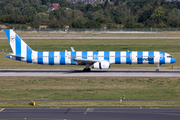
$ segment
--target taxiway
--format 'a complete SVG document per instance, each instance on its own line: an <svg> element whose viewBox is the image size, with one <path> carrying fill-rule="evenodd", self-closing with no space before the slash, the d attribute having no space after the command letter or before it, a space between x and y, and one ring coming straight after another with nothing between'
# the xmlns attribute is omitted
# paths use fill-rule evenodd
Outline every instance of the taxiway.
<svg viewBox="0 0 180 120"><path fill-rule="evenodd" d="M67 77L180 77L180 70L171 70L173 69L165 70L161 70L158 72L154 71L156 70L151 70L133 69L126 69L128 70L120 69L122 70L117 69L99 70L93 70L90 72L83 72L82 70L66 69L1 69L0 72L0 76L49 76L54 77L52 76Z"/></svg>
<svg viewBox="0 0 180 120"><path fill-rule="evenodd" d="M126 120L179 120L180 118L180 108L166 108L152 107L146 108L142 107L136 108L116 108L118 107L112 108L108 108L106 107L100 108L94 107L96 108L80 108L72 107L74 108L69 107L65 108L58 107L46 108L39 108L33 107L35 108L30 107L32 108L0 108L0 119L7 120L43 120L71 120L117 120L121 120L119 119Z"/></svg>

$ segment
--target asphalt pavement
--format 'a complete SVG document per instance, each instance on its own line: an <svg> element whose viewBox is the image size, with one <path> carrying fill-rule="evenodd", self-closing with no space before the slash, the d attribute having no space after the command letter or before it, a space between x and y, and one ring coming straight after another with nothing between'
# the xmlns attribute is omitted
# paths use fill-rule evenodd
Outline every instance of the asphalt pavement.
<svg viewBox="0 0 180 120"><path fill-rule="evenodd" d="M180 118L180 108L167 108L151 107L143 108L145 107L127 108L121 108L117 107L113 108L108 107L98 108L99 107L91 108L85 107L80 108L74 107L60 108L62 107L42 108L36 108L30 107L32 108L0 108L0 120L179 120Z"/></svg>
<svg viewBox="0 0 180 120"><path fill-rule="evenodd" d="M52 76L67 77L180 77L180 70L175 70L171 69L167 70L161 70L158 72L154 71L156 70L131 69L125 69L127 70L121 69L116 69L98 70L94 70L94 69L90 72L83 72L82 70L66 69L1 69L0 72L0 76L49 76L54 77Z"/></svg>

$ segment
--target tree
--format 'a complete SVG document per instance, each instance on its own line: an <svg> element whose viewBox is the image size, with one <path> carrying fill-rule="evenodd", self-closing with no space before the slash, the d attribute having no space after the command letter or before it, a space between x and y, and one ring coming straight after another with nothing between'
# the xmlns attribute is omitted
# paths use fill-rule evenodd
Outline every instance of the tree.
<svg viewBox="0 0 180 120"><path fill-rule="evenodd" d="M130 17L125 24L125 27L128 28L134 28L135 26L135 22L134 18Z"/></svg>
<svg viewBox="0 0 180 120"><path fill-rule="evenodd" d="M91 11L89 11L85 14L85 18L86 16L89 20L93 20L94 17Z"/></svg>
<svg viewBox="0 0 180 120"><path fill-rule="evenodd" d="M167 17L167 20L168 24L172 27L178 27L179 26L180 16L180 12L175 8L170 12L169 13Z"/></svg>
<svg viewBox="0 0 180 120"><path fill-rule="evenodd" d="M53 23L48 24L48 28L60 28L60 27L57 23L53 22Z"/></svg>
<svg viewBox="0 0 180 120"><path fill-rule="evenodd" d="M153 9L149 9L151 10L146 10L139 15L139 17L138 22L142 23L149 19L151 16L153 12Z"/></svg>
<svg viewBox="0 0 180 120"><path fill-rule="evenodd" d="M93 8L94 7L90 4L87 4L86 7L86 11L91 11Z"/></svg>
<svg viewBox="0 0 180 120"><path fill-rule="evenodd" d="M48 3L50 3L50 0L41 0L43 6L44 5Z"/></svg>
<svg viewBox="0 0 180 120"><path fill-rule="evenodd" d="M116 0L114 3L115 6L118 6L120 1L121 0Z"/></svg>
<svg viewBox="0 0 180 120"><path fill-rule="evenodd" d="M101 24L99 22L93 21L89 21L87 22L86 22L84 26L86 27L84 28L101 28Z"/></svg>
<svg viewBox="0 0 180 120"><path fill-rule="evenodd" d="M48 9L48 6L44 5L41 5L37 7L37 12L43 12Z"/></svg>
<svg viewBox="0 0 180 120"><path fill-rule="evenodd" d="M108 0L106 0L104 6L105 9L107 7L109 3Z"/></svg>
<svg viewBox="0 0 180 120"><path fill-rule="evenodd" d="M104 23L105 22L104 18L103 18L100 16L96 18L96 21L100 23Z"/></svg>
<svg viewBox="0 0 180 120"><path fill-rule="evenodd" d="M117 16L115 17L115 21L117 24L121 24L122 22L122 21L121 17Z"/></svg>
<svg viewBox="0 0 180 120"><path fill-rule="evenodd" d="M73 28L83 28L84 27L84 23L82 19L81 18L77 18L73 20L72 25Z"/></svg>
<svg viewBox="0 0 180 120"><path fill-rule="evenodd" d="M36 13L36 9L32 7L26 6L22 9L22 15L27 15L29 17L34 16Z"/></svg>
<svg viewBox="0 0 180 120"><path fill-rule="evenodd" d="M151 19L156 20L159 24L162 20L163 22L165 18L165 14L162 10L162 7L158 7L155 11L151 16Z"/></svg>
<svg viewBox="0 0 180 120"><path fill-rule="evenodd" d="M36 15L31 17L31 27L35 28L39 28L39 27L41 23L41 19L42 21L41 15L37 14Z"/></svg>

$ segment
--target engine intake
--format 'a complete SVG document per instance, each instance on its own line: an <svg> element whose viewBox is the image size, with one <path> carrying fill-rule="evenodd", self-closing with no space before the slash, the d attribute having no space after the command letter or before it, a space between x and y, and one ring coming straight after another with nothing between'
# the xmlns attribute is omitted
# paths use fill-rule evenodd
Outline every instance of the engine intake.
<svg viewBox="0 0 180 120"><path fill-rule="evenodd" d="M97 62L92 65L92 68L97 69L109 69L110 67L110 63L105 61L101 62Z"/></svg>

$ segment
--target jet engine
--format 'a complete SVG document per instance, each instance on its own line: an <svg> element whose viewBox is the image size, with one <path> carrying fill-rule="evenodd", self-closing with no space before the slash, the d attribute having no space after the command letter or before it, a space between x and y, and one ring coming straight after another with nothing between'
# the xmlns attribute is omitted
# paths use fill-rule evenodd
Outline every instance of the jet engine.
<svg viewBox="0 0 180 120"><path fill-rule="evenodd" d="M92 68L97 69L109 69L110 67L110 63L106 61L101 61L103 62L97 62L92 65Z"/></svg>

